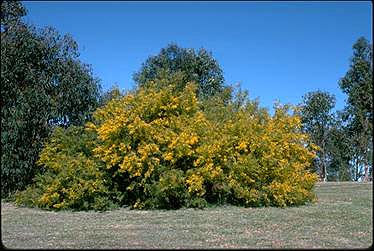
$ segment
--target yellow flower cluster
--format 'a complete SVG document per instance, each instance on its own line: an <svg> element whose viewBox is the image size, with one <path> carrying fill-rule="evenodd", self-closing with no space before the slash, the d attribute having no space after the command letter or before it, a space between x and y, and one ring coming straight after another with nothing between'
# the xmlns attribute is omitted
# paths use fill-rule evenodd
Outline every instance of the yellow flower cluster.
<svg viewBox="0 0 374 251"><path fill-rule="evenodd" d="M96 130L98 138L101 142L93 151L96 157L97 157L106 163L107 168L114 169L120 172L126 172L132 177L141 177L144 184L151 176L157 166L162 165L182 165L177 161L189 157L193 157L199 142L198 131L202 129L206 120L203 113L198 111L198 104L195 94L195 87L191 84L186 87L185 91L176 96L173 94L172 89L164 89L160 91L149 89L141 89L134 96L113 100L106 106L98 110L94 115L97 124L88 124L86 129Z"/></svg>
<svg viewBox="0 0 374 251"><path fill-rule="evenodd" d="M203 186L203 181L204 183L203 177L196 174L193 174L185 180L188 186L188 192L192 194L194 193L198 195L199 196L203 196L205 192L205 190Z"/></svg>

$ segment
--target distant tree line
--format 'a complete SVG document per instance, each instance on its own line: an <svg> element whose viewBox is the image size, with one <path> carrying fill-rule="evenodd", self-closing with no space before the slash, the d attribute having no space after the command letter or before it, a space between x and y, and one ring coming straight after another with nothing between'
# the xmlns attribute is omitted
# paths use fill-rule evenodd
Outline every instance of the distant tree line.
<svg viewBox="0 0 374 251"><path fill-rule="evenodd" d="M319 146L319 150L313 166L314 170L320 175L320 179L324 181L345 181L372 180L373 131L373 76L372 45L363 36L357 40L353 46L353 55L350 61L350 67L347 73L342 77L338 83L341 89L347 95L346 106L342 111L331 112L335 105L335 96L325 91L316 91L307 93L303 98L301 106L300 114L302 118L303 130L309 134L315 144Z"/></svg>
<svg viewBox="0 0 374 251"><path fill-rule="evenodd" d="M57 127L81 126L92 119L92 112L114 99L124 95L117 87L105 92L101 90L99 79L95 78L90 67L79 60L78 44L68 35L61 36L54 28L39 29L22 21L22 17L26 15L26 10L20 1L2 1L1 6L1 180L2 198L15 191L24 189L39 170L35 165L45 142ZM319 174L321 180L372 180L372 159L373 147L372 136L373 106L372 93L373 89L372 76L372 45L364 38L359 38L354 45L350 68L344 77L338 83L342 91L347 94L347 102L344 110L333 113L335 98L332 94L322 91L309 92L304 96L299 111L302 123L302 130L307 133L319 149L311 170ZM181 91L191 82L196 83L197 87L195 91L203 110L210 116L218 120L225 116L215 111L214 103L233 104L239 109L248 99L245 91L236 91L232 86L226 85L221 67L211 53L203 48L199 50L181 48L175 44L170 44L157 55L149 57L134 76L137 90L149 85L161 89L173 82L176 91Z"/></svg>

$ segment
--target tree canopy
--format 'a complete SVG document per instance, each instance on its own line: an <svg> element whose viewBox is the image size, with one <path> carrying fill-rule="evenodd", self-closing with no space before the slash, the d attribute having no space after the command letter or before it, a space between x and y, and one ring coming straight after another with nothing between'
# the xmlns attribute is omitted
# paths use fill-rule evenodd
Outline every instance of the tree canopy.
<svg viewBox="0 0 374 251"><path fill-rule="evenodd" d="M329 137L329 131L331 126L333 122L333 116L331 110L335 105L335 97L327 92L319 91L315 91L307 93L303 97L303 102L301 105L301 117L303 126L303 130L310 135L313 142L320 148L317 155L318 157L314 163L314 167L317 172L319 172L321 179L327 179L327 162L328 152L327 148Z"/></svg>
<svg viewBox="0 0 374 251"><path fill-rule="evenodd" d="M146 86L151 81L157 79L165 79L165 76L173 76L179 79L179 81L174 81L178 91L182 91L188 82L194 82L198 85L196 91L199 98L209 97L224 92L224 79L223 72L215 58L213 58L212 54L203 48L202 48L196 52L194 49L182 48L175 44L170 44L166 47L161 49L160 53L158 55L149 57L142 66L140 70L134 74L134 80L138 87Z"/></svg>
<svg viewBox="0 0 374 251"><path fill-rule="evenodd" d="M81 125L90 117L90 113L96 108L100 87L97 79L93 77L90 67L79 60L78 46L71 36L67 35L62 36L52 28L38 29L32 25L24 23L22 17L27 13L20 2L4 1L1 4L1 73L1 141L2 145L1 158L1 177L3 194L20 189L30 182L35 170L35 163L44 141L54 126L59 125L66 127L73 125Z"/></svg>

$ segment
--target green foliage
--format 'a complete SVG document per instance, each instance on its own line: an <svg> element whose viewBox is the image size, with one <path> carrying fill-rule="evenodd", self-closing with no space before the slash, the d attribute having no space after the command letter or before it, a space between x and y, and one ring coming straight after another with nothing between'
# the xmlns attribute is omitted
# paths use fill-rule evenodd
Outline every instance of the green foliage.
<svg viewBox="0 0 374 251"><path fill-rule="evenodd" d="M173 169L160 173L159 180L149 187L149 190L147 189L151 195L151 199L146 199L145 206L157 208L164 208L177 209L185 206L188 195L186 188L185 181L185 175L183 170L177 169ZM138 205L134 205L135 209Z"/></svg>
<svg viewBox="0 0 374 251"><path fill-rule="evenodd" d="M348 133L346 128L342 124L342 120L337 119L330 129L329 134L329 138L327 146L328 151L330 159L329 164L327 168L328 172L327 181L352 181L353 177L351 169L350 160L352 157L353 150L352 152L351 142L349 137L347 137Z"/></svg>
<svg viewBox="0 0 374 251"><path fill-rule="evenodd" d="M161 49L160 53L156 56L149 57L138 72L134 75L134 79L138 87L144 87L148 85L148 82L157 79L165 79L166 76L173 76L180 80L173 83L178 91L182 91L188 82L194 82L198 85L196 91L199 98L204 98L216 95L221 93L225 90L223 86L224 82L223 72L220 67L217 61L213 58L212 54L208 52L203 48L197 52L193 49L187 49L178 47L176 44L170 44L165 48ZM162 85L162 82L157 81Z"/></svg>
<svg viewBox="0 0 374 251"><path fill-rule="evenodd" d="M32 26L24 24L20 18L27 13L21 3L12 1L1 1L1 8L1 113L1 142L2 146L1 157L1 187L2 197L6 197L9 193L19 189L23 189L31 180L35 173L35 162L42 147L42 142L50 133L53 125L62 125L66 127L70 125L83 125L86 120L90 118L90 113L96 108L99 87L97 81L93 78L89 67L78 60L77 44L69 35L61 36L54 29L50 28L39 30Z"/></svg>
<svg viewBox="0 0 374 251"><path fill-rule="evenodd" d="M20 22L21 17L26 15L26 10L20 1L3 1L1 4L1 31L8 31L9 28Z"/></svg>
<svg viewBox="0 0 374 251"><path fill-rule="evenodd" d="M372 77L372 46L364 37L360 37L353 46L353 56L351 59L351 63L350 68L344 77L340 80L339 84L343 92L348 95L348 106L356 113L353 115L357 116L361 113L366 114L371 119L373 115L373 98L371 94L373 90Z"/></svg>
<svg viewBox="0 0 374 251"><path fill-rule="evenodd" d="M334 122L334 117L331 110L335 105L335 96L328 93L329 92L316 91L314 92L310 92L303 96L303 101L301 105L300 113L304 132L309 134L311 138L313 143L317 145L319 148L317 155L318 158L315 159L313 169L319 173L321 180L327 180L327 171L329 163L329 146L331 146L331 142L329 142L331 138L330 131Z"/></svg>
<svg viewBox="0 0 374 251"><path fill-rule="evenodd" d="M101 93L99 101L99 106L102 106L108 103L110 100L115 99L121 98L124 94L121 91L117 85L116 85L114 86L113 86L108 90L104 92Z"/></svg>
<svg viewBox="0 0 374 251"><path fill-rule="evenodd" d="M16 203L31 206L50 209L105 210L113 205L110 199L108 187L111 178L106 176L101 163L92 157L91 153L96 136L93 132L85 132L82 127L71 126L67 129L57 127L53 134L41 153L38 163L45 171L38 174L34 180L35 183L31 185L25 190L16 194Z"/></svg>
<svg viewBox="0 0 374 251"><path fill-rule="evenodd" d="M49 104L45 93L28 88L15 100L16 106L12 107L8 107L2 106L1 127L1 141L2 145L1 154L1 177L2 197L6 197L8 192L11 190L24 188L30 181L34 175L35 171L34 164L37 159L40 150L42 146L42 139L48 136L48 127L45 122L47 118Z"/></svg>
<svg viewBox="0 0 374 251"><path fill-rule="evenodd" d="M339 81L339 85L343 92L346 93L348 97L345 109L345 121L347 124L349 134L346 135L350 137L355 152L353 162L357 162L357 165L364 166L364 180L368 180L370 171L369 169L372 169L372 163L369 158L372 156L373 148L372 136L373 130L372 126L373 118L373 98L372 94L373 90L373 73L372 50L372 46L365 38L360 37L353 46L353 56L351 59L351 63L350 68L344 77ZM356 178L360 178L358 174Z"/></svg>

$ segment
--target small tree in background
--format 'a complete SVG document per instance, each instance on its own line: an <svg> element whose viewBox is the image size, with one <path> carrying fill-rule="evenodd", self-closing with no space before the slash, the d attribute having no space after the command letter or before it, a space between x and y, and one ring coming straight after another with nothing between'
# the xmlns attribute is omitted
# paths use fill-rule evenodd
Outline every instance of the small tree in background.
<svg viewBox="0 0 374 251"><path fill-rule="evenodd" d="M344 124L342 117L343 116L341 112L337 112L334 117L333 122L329 130L329 138L327 146L327 151L329 155L328 174L328 180L337 181L351 181L355 176L353 172L352 167L350 161L353 155L353 151L351 139L348 135L349 135L347 127Z"/></svg>
<svg viewBox="0 0 374 251"><path fill-rule="evenodd" d="M106 91L102 92L100 95L99 102L99 106L103 106L113 99L117 99L123 97L123 92L122 92L117 84L116 84L110 88Z"/></svg>
<svg viewBox="0 0 374 251"><path fill-rule="evenodd" d="M177 44L169 44L167 47L162 49L158 55L149 57L138 72L134 74L134 80L138 87L145 87L150 80L159 79L165 79L165 76L171 76L175 75L180 80L175 83L178 91L182 91L188 82L195 82L197 85L197 94L200 99L216 95L224 91L224 81L223 72L218 63L209 52L202 48L197 52L193 49L180 48Z"/></svg>
<svg viewBox="0 0 374 251"><path fill-rule="evenodd" d="M326 181L327 179L327 170L329 163L329 148L328 150L330 135L330 130L333 123L333 114L330 112L335 105L335 97L326 92L320 91L316 91L314 92L310 92L303 96L303 101L301 105L301 116L303 127L304 132L308 133L315 144L320 148L317 154L318 158L314 161L314 168L319 174L321 180Z"/></svg>

